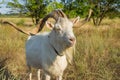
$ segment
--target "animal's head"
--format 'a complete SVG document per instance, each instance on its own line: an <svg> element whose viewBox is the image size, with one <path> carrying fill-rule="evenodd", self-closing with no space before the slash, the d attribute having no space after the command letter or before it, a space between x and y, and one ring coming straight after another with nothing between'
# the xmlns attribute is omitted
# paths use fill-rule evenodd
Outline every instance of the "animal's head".
<svg viewBox="0 0 120 80"><path fill-rule="evenodd" d="M51 22L46 22L47 25L50 29L51 27L52 32L51 30L52 37L54 37L55 41L59 43L63 44L67 47L72 47L76 42L76 38L73 32L73 30L74 24L75 24L79 21L79 17L76 18L72 21L70 20L66 17L60 17L62 16L58 17L58 18L55 23L56 24L49 23Z"/></svg>
<svg viewBox="0 0 120 80"><path fill-rule="evenodd" d="M57 40L55 41L59 41L58 42L63 44L64 42L64 45L68 46L66 47L71 47L72 46L76 43L76 39L73 32L73 26L79 21L79 17L78 17L71 21L70 19L67 19L69 18L65 15L66 14L61 11L63 10L55 10L53 11L43 18L40 24L40 27L38 28L38 32L42 30L42 29L45 24L46 23L47 24L47 26L51 28L52 29L51 33L53 33L51 34L55 36L52 36L56 38L53 38ZM53 24L49 22L46 22L48 23L45 22L48 20L46 19L51 18L55 19L56 23L55 21L55 24Z"/></svg>

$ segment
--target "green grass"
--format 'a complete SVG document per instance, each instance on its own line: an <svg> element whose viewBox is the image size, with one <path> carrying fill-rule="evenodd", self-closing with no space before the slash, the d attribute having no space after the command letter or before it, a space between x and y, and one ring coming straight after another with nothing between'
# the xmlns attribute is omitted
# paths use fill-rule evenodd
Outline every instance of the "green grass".
<svg viewBox="0 0 120 80"><path fill-rule="evenodd" d="M74 29L75 34L77 38L76 53L74 56L74 63L73 65L69 65L67 69L65 70L63 78L65 80L120 80L120 25L120 19L105 19L101 25L101 26L96 28L91 22L82 27L78 29ZM1 74L5 72L3 71L2 73L1 69L6 70L7 70L9 75L12 75L12 79L11 77L10 80L19 80L19 78L24 78L22 77L26 75L26 71L25 52L24 48L25 44L26 39L27 41L27 36L26 36L23 34L18 32L12 28L8 25L1 25L0 23L0 59L3 59L8 58L3 67L1 68L0 66L0 76L5 76ZM26 30L30 30L32 28L28 27L20 27ZM30 21L29 19L25 20L23 19L25 22ZM21 19L19 20L17 18L16 23L20 21ZM0 63L0 65L4 65L2 64ZM8 19L11 20L12 22L12 19Z"/></svg>

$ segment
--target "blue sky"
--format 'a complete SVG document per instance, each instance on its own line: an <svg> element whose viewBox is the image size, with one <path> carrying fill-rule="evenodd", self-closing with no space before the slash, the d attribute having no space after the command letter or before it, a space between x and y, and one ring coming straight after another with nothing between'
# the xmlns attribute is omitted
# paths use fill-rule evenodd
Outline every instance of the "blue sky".
<svg viewBox="0 0 120 80"><path fill-rule="evenodd" d="M10 10L12 9L7 7L6 9L7 3L13 1L11 0L0 0L0 13L5 14L10 12L8 11L12 11ZM23 1L19 0L20 2L21 4L22 2ZM3 3L1 2L3 1Z"/></svg>
<svg viewBox="0 0 120 80"><path fill-rule="evenodd" d="M2 1L3 0L0 0L0 5L1 9L0 7L0 13L2 13L3 14L8 12L9 11L11 10L7 8L6 9L7 2L12 0L4 0L3 4Z"/></svg>
<svg viewBox="0 0 120 80"><path fill-rule="evenodd" d="M6 8L8 2L12 1L13 0L0 0L0 6L1 8L0 9L0 13L4 14L8 13L10 13L8 12L12 10L10 8ZM21 2L22 4L22 0L18 0ZM60 2L60 0L56 0L59 2ZM3 1L5 2L1 3Z"/></svg>

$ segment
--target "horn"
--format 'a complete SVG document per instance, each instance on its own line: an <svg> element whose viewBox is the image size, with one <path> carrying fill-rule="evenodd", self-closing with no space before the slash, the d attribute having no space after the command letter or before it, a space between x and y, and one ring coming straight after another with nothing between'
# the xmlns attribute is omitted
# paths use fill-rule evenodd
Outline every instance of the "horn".
<svg viewBox="0 0 120 80"><path fill-rule="evenodd" d="M34 30L27 32L29 31L25 31L17 27L17 25L9 21L3 21L3 23L6 23L10 25L17 30L25 34L30 35L34 35L41 31L45 24L48 19L48 18L52 18L56 20L54 21L57 21L59 17L65 17L63 18L67 17L63 11L61 10L53 10L53 11L43 18L41 22L40 20L40 25L36 25L39 26L33 29Z"/></svg>
<svg viewBox="0 0 120 80"><path fill-rule="evenodd" d="M49 19L47 18L51 18L55 19L56 22L58 19L58 17L65 17L63 18L67 17L63 11L58 9L59 10L54 10L42 19L42 20L39 26L38 25L38 29L36 33L40 32L43 28L45 24L45 22Z"/></svg>
<svg viewBox="0 0 120 80"><path fill-rule="evenodd" d="M25 34L30 35L30 33L21 29L17 27L17 25L9 21L2 21L2 23L12 25L10 26L21 32Z"/></svg>
<svg viewBox="0 0 120 80"><path fill-rule="evenodd" d="M60 9L58 9L58 11L61 15L62 17L67 18L66 14Z"/></svg>

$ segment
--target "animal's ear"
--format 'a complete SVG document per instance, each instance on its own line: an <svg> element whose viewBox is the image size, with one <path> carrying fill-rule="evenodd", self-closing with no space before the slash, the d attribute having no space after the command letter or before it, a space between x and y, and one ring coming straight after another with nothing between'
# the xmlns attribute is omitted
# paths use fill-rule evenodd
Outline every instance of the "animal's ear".
<svg viewBox="0 0 120 80"><path fill-rule="evenodd" d="M78 22L79 22L80 18L79 16L72 21L74 25L75 24Z"/></svg>
<svg viewBox="0 0 120 80"><path fill-rule="evenodd" d="M51 22L47 21L46 20L46 25L49 29L53 29L54 26Z"/></svg>

